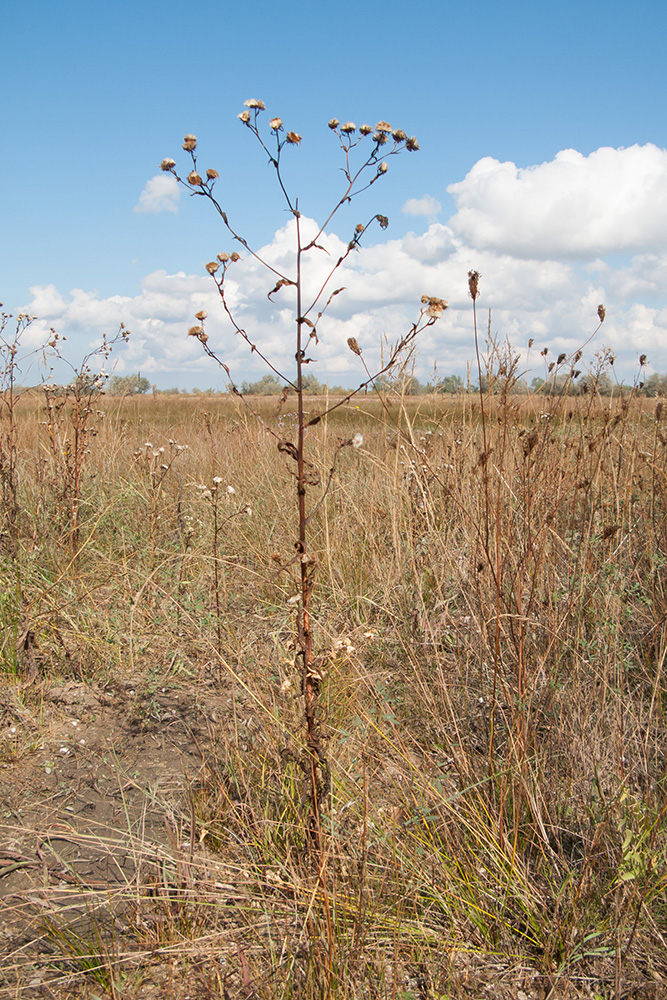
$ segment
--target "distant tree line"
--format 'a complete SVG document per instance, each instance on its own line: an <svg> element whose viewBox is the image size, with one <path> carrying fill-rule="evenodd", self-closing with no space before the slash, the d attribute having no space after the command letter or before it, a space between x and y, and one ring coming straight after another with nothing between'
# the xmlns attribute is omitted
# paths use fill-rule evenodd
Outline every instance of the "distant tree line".
<svg viewBox="0 0 667 1000"><path fill-rule="evenodd" d="M546 380L536 376L529 383L523 378L512 379L511 384L499 377L482 375L481 380L482 391L493 394L508 392L515 395L536 394L547 396L558 396L566 393L571 396L582 395L592 392L604 396L616 395L622 392L635 391L638 395L650 397L667 396L667 374L654 373L634 385L625 385L612 379L606 371L596 374L578 375L561 374ZM381 378L375 383L378 391L398 391L410 396L430 394L454 395L468 392L479 393L480 381L476 379L467 384L460 375L452 374L423 383L416 377ZM124 376L113 375L109 380L105 390L110 396L130 396L144 394L150 390L165 394L222 395L228 390L218 388L182 390L177 387L159 390L140 374ZM239 390L245 395L270 396L283 392L284 384L275 374L267 374L256 381L243 381ZM328 392L335 395L343 395L350 390L340 385L329 386L319 381L313 373L303 378L304 390L308 395L318 396Z"/></svg>

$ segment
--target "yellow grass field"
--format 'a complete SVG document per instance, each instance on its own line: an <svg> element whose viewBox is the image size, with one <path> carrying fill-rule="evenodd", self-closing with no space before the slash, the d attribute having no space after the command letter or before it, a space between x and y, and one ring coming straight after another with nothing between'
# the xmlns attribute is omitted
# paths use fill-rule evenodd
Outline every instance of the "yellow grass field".
<svg viewBox="0 0 667 1000"><path fill-rule="evenodd" d="M294 401L258 400L259 416L230 396L93 397L78 412L67 395L46 400L36 391L18 400L12 432L2 411L3 522L0 561L0 785L0 997L157 998L396 1000L658 1000L667 996L666 737L667 415L660 401L631 398L512 396L440 398L362 395L308 429L310 549L317 562L312 604L316 664L321 677L320 727L329 772L321 804L324 859L314 866L306 835L308 768L294 631L299 592L294 461L276 444L294 441ZM312 415L325 408L322 396L305 402Z"/></svg>

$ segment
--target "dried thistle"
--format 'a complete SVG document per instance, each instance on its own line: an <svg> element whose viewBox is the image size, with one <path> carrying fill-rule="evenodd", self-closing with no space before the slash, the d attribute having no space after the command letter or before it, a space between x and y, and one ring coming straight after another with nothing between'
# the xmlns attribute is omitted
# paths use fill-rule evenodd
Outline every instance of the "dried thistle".
<svg viewBox="0 0 667 1000"><path fill-rule="evenodd" d="M176 162L172 159L166 158L161 161L160 168L163 171L171 171L176 166Z"/></svg>
<svg viewBox="0 0 667 1000"><path fill-rule="evenodd" d="M605 308L603 304L599 304L597 312L601 324L604 322L606 314Z"/></svg>
<svg viewBox="0 0 667 1000"><path fill-rule="evenodd" d="M267 109L263 101L256 99L249 99L244 101L244 107L256 110L257 111L261 111Z"/></svg>
<svg viewBox="0 0 667 1000"><path fill-rule="evenodd" d="M362 351L355 337L348 337L347 342L348 346L352 352L361 357Z"/></svg>
<svg viewBox="0 0 667 1000"><path fill-rule="evenodd" d="M190 185L195 186L202 186L202 179L200 175L196 171L192 171L188 176L187 180Z"/></svg>
<svg viewBox="0 0 667 1000"><path fill-rule="evenodd" d="M286 141L290 144L298 145L302 141L302 136L294 131L289 131L286 136Z"/></svg>
<svg viewBox="0 0 667 1000"><path fill-rule="evenodd" d="M195 150L197 142L197 138L194 134L189 134L184 137L183 144L182 148L186 151L190 151L191 152Z"/></svg>
<svg viewBox="0 0 667 1000"><path fill-rule="evenodd" d="M471 298L475 301L479 294L479 281L481 274L475 270L468 271L468 285Z"/></svg>

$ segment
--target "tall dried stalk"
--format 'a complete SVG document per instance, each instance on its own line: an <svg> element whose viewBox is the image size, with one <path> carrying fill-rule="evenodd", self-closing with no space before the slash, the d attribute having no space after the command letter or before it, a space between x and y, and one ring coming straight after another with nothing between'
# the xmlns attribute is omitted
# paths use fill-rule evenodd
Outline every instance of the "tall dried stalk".
<svg viewBox="0 0 667 1000"><path fill-rule="evenodd" d="M215 282L224 311L236 334L242 337L250 349L283 382L283 403L291 391L297 400L297 429L296 444L267 426L281 452L294 464L298 528L294 556L281 562L281 572L289 576L297 564L298 606L296 620L296 659L300 672L304 711L306 759L310 802L306 840L314 852L323 876L325 859L320 812L328 785L328 764L324 751L318 711L323 669L314 651L311 602L317 577L317 558L309 546L309 523L329 492L342 448L360 444L360 435L338 442L327 479L323 484L312 462L308 459L307 430L395 366L420 332L437 320L448 304L443 300L423 295L419 317L391 351L388 361L374 375L366 368L366 378L356 391L312 416L304 408L304 367L313 360L306 353L318 344L318 325L342 288L330 290L332 279L353 251L359 250L363 236L374 221L386 230L388 219L375 213L365 225L358 223L346 248L329 270L312 299L306 300L303 269L306 254L323 249L320 242L337 212L388 172L387 158L406 150L415 152L420 148L415 138L381 120L374 128L331 120L327 125L337 138L344 158L344 189L312 240L304 237L298 200L290 193L282 173L282 158L286 149L299 147L302 138L296 131L286 131L280 118L270 118L268 140L260 133L259 116L266 109L262 100L245 101L245 109L238 117L258 141L273 168L281 195L295 223L295 263L293 273L284 273L259 256L233 226L213 191L219 172L209 168L202 177L197 166L197 138L191 134L184 137L183 149L190 155L193 167L185 179L178 175L174 159L163 159L162 170L173 175L191 194L206 198L220 217L231 238L268 270L275 282L267 297L293 289L295 314L295 371L290 375L283 373L258 343L241 326L226 295L225 282L229 269L240 260L239 252L221 253L205 267ZM225 370L233 391L252 412L252 407L234 383L228 366L209 345L205 326L206 313L201 310L188 334L198 339L207 354ZM354 338L348 339L348 347L359 357L362 352ZM308 503L310 491L320 487L319 497Z"/></svg>

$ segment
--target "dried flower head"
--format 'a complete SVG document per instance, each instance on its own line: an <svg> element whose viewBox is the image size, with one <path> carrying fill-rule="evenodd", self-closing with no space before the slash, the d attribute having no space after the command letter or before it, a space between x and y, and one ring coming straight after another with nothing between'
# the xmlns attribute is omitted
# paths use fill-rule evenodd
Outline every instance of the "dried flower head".
<svg viewBox="0 0 667 1000"><path fill-rule="evenodd" d="M605 308L603 304L599 304L597 312L601 324L604 322L606 314Z"/></svg>
<svg viewBox="0 0 667 1000"><path fill-rule="evenodd" d="M217 255L218 262L219 261L224 263L229 261L230 260L230 256L228 253L224 252L219 252Z"/></svg>
<svg viewBox="0 0 667 1000"><path fill-rule="evenodd" d="M436 319L440 317L448 307L448 303L446 300L435 297L427 297L427 307L425 310L426 315L432 318Z"/></svg>
<svg viewBox="0 0 667 1000"><path fill-rule="evenodd" d="M359 235L363 233L365 230L365 226L364 228L363 224L360 223L355 226L355 233Z"/></svg>
<svg viewBox="0 0 667 1000"><path fill-rule="evenodd" d="M289 131L286 136L286 141L291 144L298 144L302 141L302 136L294 131Z"/></svg>
<svg viewBox="0 0 667 1000"><path fill-rule="evenodd" d="M642 354L639 358L639 363L640 367L644 367L647 363L647 356L646 354Z"/></svg>
<svg viewBox="0 0 667 1000"><path fill-rule="evenodd" d="M557 364L559 365L563 363L566 359L567 356L565 352L561 352L558 357L557 360Z"/></svg>
<svg viewBox="0 0 667 1000"><path fill-rule="evenodd" d="M190 327L188 331L188 336L195 337L199 338L204 332L203 327L199 325Z"/></svg>
<svg viewBox="0 0 667 1000"><path fill-rule="evenodd" d="M370 134L373 130L371 126L367 124L363 124L360 128L359 130L361 134L365 136L366 135Z"/></svg>
<svg viewBox="0 0 667 1000"><path fill-rule="evenodd" d="M202 322L207 318L207 312L203 310L202 310L195 314L195 318Z"/></svg>
<svg viewBox="0 0 667 1000"><path fill-rule="evenodd" d="M406 140L406 149L409 151L419 151L420 148L416 137L412 136Z"/></svg>
<svg viewBox="0 0 667 1000"><path fill-rule="evenodd" d="M192 171L188 176L187 180L190 185L195 186L202 186L202 179L200 175L196 171Z"/></svg>
<svg viewBox="0 0 667 1000"><path fill-rule="evenodd" d="M254 109L258 111L265 110L265 105L263 101L256 99L249 99L244 101L244 107Z"/></svg>
<svg viewBox="0 0 667 1000"><path fill-rule="evenodd" d="M251 111L245 110L237 116L243 123L248 124L251 119Z"/></svg>
<svg viewBox="0 0 667 1000"><path fill-rule="evenodd" d="M340 131L344 133L349 134L353 133L356 129L355 123L351 122L346 122L340 127Z"/></svg>
<svg viewBox="0 0 667 1000"><path fill-rule="evenodd" d="M403 130L397 129L392 132L392 136L396 142L403 142L407 140L407 134Z"/></svg>
<svg viewBox="0 0 667 1000"><path fill-rule="evenodd" d="M534 340L533 338L529 338L528 343L528 347L529 349L533 346Z"/></svg>
<svg viewBox="0 0 667 1000"><path fill-rule="evenodd" d="M479 272L472 270L468 272L468 278L469 292L474 302L476 300L479 294L479 280L481 276Z"/></svg>
<svg viewBox="0 0 667 1000"><path fill-rule="evenodd" d="M391 133L392 129L391 125L384 121L381 121L376 124L375 128L376 132L380 132Z"/></svg>
<svg viewBox="0 0 667 1000"><path fill-rule="evenodd" d="M187 151L194 151L196 147L197 142L197 138L194 134L189 134L184 137L183 144L182 148Z"/></svg>
<svg viewBox="0 0 667 1000"><path fill-rule="evenodd" d="M352 352L359 356L361 355L362 351L355 337L348 337L347 342L348 346Z"/></svg>
<svg viewBox="0 0 667 1000"><path fill-rule="evenodd" d="M219 262L213 261L206 264L206 269L210 275L214 275L218 271L219 267Z"/></svg>
<svg viewBox="0 0 667 1000"><path fill-rule="evenodd" d="M269 124L271 129L274 131L277 131L282 128L282 119L278 117L271 119Z"/></svg>
<svg viewBox="0 0 667 1000"><path fill-rule="evenodd" d="M379 174L383 174L387 172L388 170L388 164L385 160L379 164L378 168L378 172Z"/></svg>
<svg viewBox="0 0 667 1000"><path fill-rule="evenodd" d="M376 144L380 145L387 144L388 140L387 134L383 132L376 132L373 136L373 140Z"/></svg>
<svg viewBox="0 0 667 1000"><path fill-rule="evenodd" d="M379 224L382 230L388 229L389 221L388 217L379 214L375 216L375 217Z"/></svg>
<svg viewBox="0 0 667 1000"><path fill-rule="evenodd" d="M176 162L172 159L166 158L161 161L160 168L163 171L170 171L176 166Z"/></svg>
<svg viewBox="0 0 667 1000"><path fill-rule="evenodd" d="M214 180L219 178L219 173L214 168L209 168L206 172L207 180Z"/></svg>
<svg viewBox="0 0 667 1000"><path fill-rule="evenodd" d="M357 448L361 447L363 444L363 436L361 433L357 432L351 440L352 447Z"/></svg>
<svg viewBox="0 0 667 1000"><path fill-rule="evenodd" d="M333 118L328 121L328 126L331 130L335 130L339 126L340 122L337 118Z"/></svg>
<svg viewBox="0 0 667 1000"><path fill-rule="evenodd" d="M239 254L235 251L231 254L230 258L231 262L236 262L240 260L241 259Z"/></svg>

